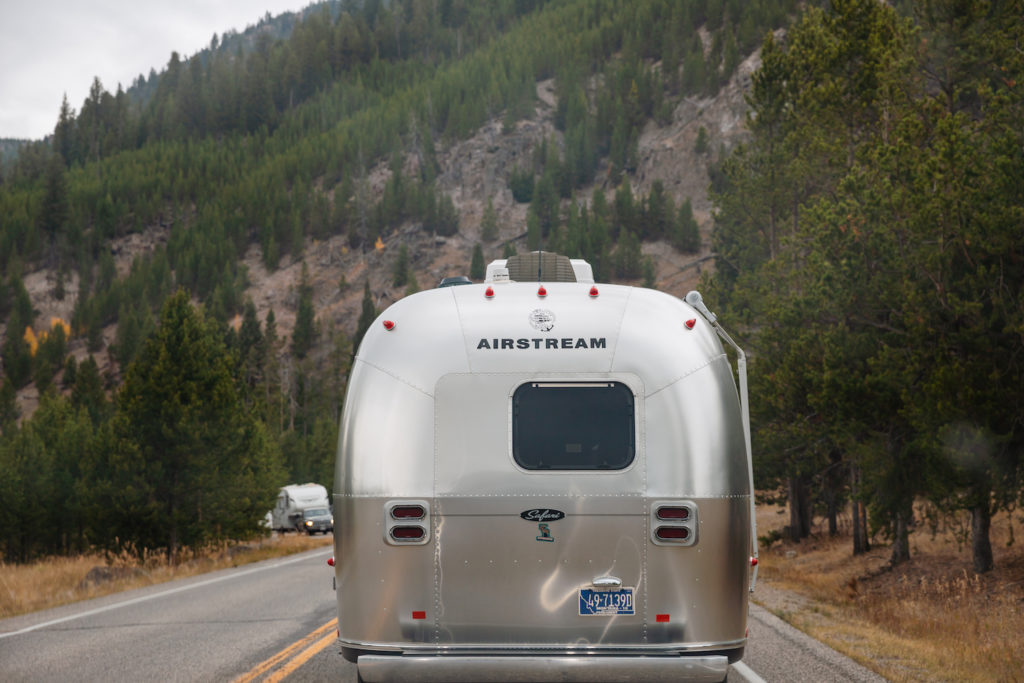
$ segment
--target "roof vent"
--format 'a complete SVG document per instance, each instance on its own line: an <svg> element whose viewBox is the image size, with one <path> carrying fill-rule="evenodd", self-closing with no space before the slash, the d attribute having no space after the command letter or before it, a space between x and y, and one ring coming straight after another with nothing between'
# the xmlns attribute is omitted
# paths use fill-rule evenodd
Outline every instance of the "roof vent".
<svg viewBox="0 0 1024 683"><path fill-rule="evenodd" d="M577 282L576 274L568 257L550 252L535 252L510 256L507 260L506 265L510 279L519 282Z"/></svg>

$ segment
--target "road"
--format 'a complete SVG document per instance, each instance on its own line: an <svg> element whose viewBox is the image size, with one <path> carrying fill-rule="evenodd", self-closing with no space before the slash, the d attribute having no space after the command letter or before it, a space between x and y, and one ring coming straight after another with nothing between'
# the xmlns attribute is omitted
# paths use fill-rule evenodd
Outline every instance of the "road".
<svg viewBox="0 0 1024 683"><path fill-rule="evenodd" d="M6 682L27 681L245 681L356 681L355 667L341 659L335 639L335 607L330 568L325 564L332 550L325 548L278 560L270 560L0 621L0 679ZM877 676L752 604L749 623L751 634L744 661L730 670L729 681L882 681Z"/></svg>

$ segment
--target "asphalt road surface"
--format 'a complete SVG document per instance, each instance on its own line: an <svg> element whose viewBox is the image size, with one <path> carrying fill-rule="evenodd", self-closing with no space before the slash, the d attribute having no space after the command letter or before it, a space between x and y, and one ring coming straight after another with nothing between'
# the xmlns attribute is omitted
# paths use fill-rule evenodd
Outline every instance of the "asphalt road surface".
<svg viewBox="0 0 1024 683"><path fill-rule="evenodd" d="M17 681L146 681L315 681L356 682L355 667L341 658L335 636L336 614L331 570L325 561L333 552L328 547L283 559L271 560L0 621L0 680L10 683ZM749 619L750 637L744 661L730 668L729 681L821 681L882 681L876 675L800 632L753 604Z"/></svg>

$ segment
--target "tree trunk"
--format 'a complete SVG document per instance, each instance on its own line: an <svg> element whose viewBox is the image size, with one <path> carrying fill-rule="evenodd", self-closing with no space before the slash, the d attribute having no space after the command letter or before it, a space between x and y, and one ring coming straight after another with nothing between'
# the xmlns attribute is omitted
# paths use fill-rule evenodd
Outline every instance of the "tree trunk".
<svg viewBox="0 0 1024 683"><path fill-rule="evenodd" d="M789 532L791 540L798 541L809 536L811 528L811 513L810 496L807 483L802 476L791 476L788 481L788 492L790 516Z"/></svg>
<svg viewBox="0 0 1024 683"><path fill-rule="evenodd" d="M990 537L991 510L986 501L971 507L971 522L973 565L975 572L984 573L993 569L994 562Z"/></svg>
<svg viewBox="0 0 1024 683"><path fill-rule="evenodd" d="M855 465L851 465L851 486L853 533L853 555L865 554L870 549L867 531L866 509L863 502L859 500L860 488L860 469Z"/></svg>
<svg viewBox="0 0 1024 683"><path fill-rule="evenodd" d="M830 455L831 464L825 473L823 491L827 507L827 516L829 536L834 537L838 535L838 508L839 492L841 488L842 466L842 456L834 450Z"/></svg>
<svg viewBox="0 0 1024 683"><path fill-rule="evenodd" d="M910 559L909 543L909 515L903 510L896 511L894 522L894 540L890 560L890 564L894 566L907 561Z"/></svg>

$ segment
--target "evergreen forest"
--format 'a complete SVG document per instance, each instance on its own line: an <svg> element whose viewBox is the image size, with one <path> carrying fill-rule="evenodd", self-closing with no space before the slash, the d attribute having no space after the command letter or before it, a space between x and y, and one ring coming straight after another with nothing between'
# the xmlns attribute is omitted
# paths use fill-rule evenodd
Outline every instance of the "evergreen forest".
<svg viewBox="0 0 1024 683"><path fill-rule="evenodd" d="M306 266L294 288L294 328L282 334L273 308L261 316L245 292L251 281L242 257L255 246L268 273L303 257L310 244L340 236L351 250L369 252L411 229L443 239L465 228L456 205L438 183L440 155L494 119L508 132L534 114L538 81L554 79L556 137L532 150L529 163L507 170L513 200L528 208L524 240L504 250L547 248L590 261L599 280L658 286L642 245L663 241L685 262L704 255L715 262L701 289L750 354L757 487L790 501L792 537L807 537L814 514L831 522L852 506L855 553L881 537L892 543L894 563L908 558L910 530L952 515L969 514L974 569L990 569L989 520L1023 502L1024 285L1024 8L1020 2L840 0L806 4L785 0L341 0L313 5L282 28L269 17L254 32L218 38L189 58L173 52L163 70L111 94L98 79L77 111L65 99L50 138L21 147L16 160L0 168L0 316L5 331L0 350L0 558L13 562L94 549L178 558L208 546L255 535L280 486L296 481L330 484L347 369L363 333L379 313L367 279L338 283L363 289L359 320L335 322L320 316ZM755 50L762 57L747 94L746 138L733 149L699 151L715 155L710 192L715 206L708 254L689 201L654 183L648 192L634 193L639 138L647 126L667 125L680 101L714 96ZM42 268L52 274L50 295L61 300L74 282L73 316L41 330L25 278ZM110 245L155 229L166 237L156 249L119 270ZM392 285L416 292L404 244L393 261ZM17 396L30 385L39 392L38 408L24 416ZM478 228L492 240L499 226L490 201ZM485 258L476 248L466 254L467 272L479 279ZM369 175L386 168L386 184L373 191ZM103 351L112 361L104 373L92 355Z"/></svg>

